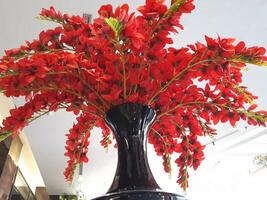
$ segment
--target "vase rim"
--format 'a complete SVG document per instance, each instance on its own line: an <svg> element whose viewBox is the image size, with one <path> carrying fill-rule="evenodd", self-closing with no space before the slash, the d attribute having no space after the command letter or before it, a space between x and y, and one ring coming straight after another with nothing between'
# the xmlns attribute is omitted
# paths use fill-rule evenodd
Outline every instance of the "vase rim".
<svg viewBox="0 0 267 200"><path fill-rule="evenodd" d="M122 107L128 105L137 105L141 107L141 106L145 108L147 108L154 111L156 113L155 109L148 105L140 103L129 102L125 102L123 103L111 106L106 112L107 115L108 112L112 112L110 111L120 108L118 107Z"/></svg>

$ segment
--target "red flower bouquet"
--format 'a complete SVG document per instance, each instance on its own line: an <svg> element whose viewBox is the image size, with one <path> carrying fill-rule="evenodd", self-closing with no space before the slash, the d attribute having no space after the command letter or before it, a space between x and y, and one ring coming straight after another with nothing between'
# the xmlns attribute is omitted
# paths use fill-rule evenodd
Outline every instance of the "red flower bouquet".
<svg viewBox="0 0 267 200"><path fill-rule="evenodd" d="M204 146L197 140L201 137L212 136L216 134L211 125L228 122L234 126L238 120L245 120L248 124L265 126L267 119L267 111L255 111L257 106L253 103L254 96L242 84L242 71L247 63L258 65L267 65L264 47L247 47L243 41L235 43L233 38L211 38L206 36L206 44L198 43L177 49L169 46L173 43L170 33L177 33L178 28L182 29L180 19L183 14L189 13L194 9L193 0L172 0L171 5L167 6L163 0L146 0L145 5L138 8L139 14L130 13L127 3L114 9L109 5L102 6L99 10L99 18L94 19L93 23L86 23L82 17L62 14L53 8L42 10L39 19L57 22L57 27L40 33L39 38L16 49L7 50L5 55L0 59L0 90L8 97L25 97L25 105L10 110L10 116L5 119L0 129L0 141L10 136L15 136L26 126L34 120L49 112L64 109L77 115L77 121L67 134L66 151L65 155L69 158L68 165L64 173L67 181L72 181L75 167L80 163L88 161L87 154L89 142L90 132L94 126L101 127L103 136L101 143L106 148L111 142L111 133L104 120L106 111L116 105L128 102L132 102L147 105L156 110L157 117L149 133L148 140L154 147L157 154L162 157L165 171L170 172L171 155L176 153L177 157L175 161L179 168L178 182L182 188L188 187L188 166L197 169L204 157L203 152Z"/></svg>

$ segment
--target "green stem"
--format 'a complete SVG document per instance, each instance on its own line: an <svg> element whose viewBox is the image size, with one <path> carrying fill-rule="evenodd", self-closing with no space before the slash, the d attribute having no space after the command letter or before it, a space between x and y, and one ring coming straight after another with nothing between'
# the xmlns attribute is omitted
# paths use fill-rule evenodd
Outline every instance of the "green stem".
<svg viewBox="0 0 267 200"><path fill-rule="evenodd" d="M167 151L167 146L169 146L169 145L165 140L160 133L153 128L151 130L155 133L154 136L156 133L156 137L157 135L162 141L164 145L163 147L164 149L164 153L167 158L168 156L169 161L168 159L168 166L170 169L169 175L170 174L171 176L171 165L170 156L168 152Z"/></svg>
<svg viewBox="0 0 267 200"><path fill-rule="evenodd" d="M219 104L211 102L205 102L195 101L182 104L184 103L179 104L174 107L170 109L165 111L165 112L159 114L157 118L158 119L159 119L163 116L175 110L180 107L184 107L189 106L195 104L195 105L204 104L209 104L213 106L221 107L226 109L235 111L236 112L244 114L248 117L251 117L257 120L258 120L262 121L267 122L267 119L261 116L256 116L254 112L250 112L247 110L239 110L233 107L222 104Z"/></svg>
<svg viewBox="0 0 267 200"><path fill-rule="evenodd" d="M12 132L6 131L2 132L0 132L0 142L4 141L6 139L12 135Z"/></svg>
<svg viewBox="0 0 267 200"><path fill-rule="evenodd" d="M74 74L70 73L70 75L74 75L76 78L80 79L85 86L89 88L89 90L93 91L95 95L96 95L106 108L107 109L109 108L106 102L105 101L96 90L87 83L82 77L82 75L78 76Z"/></svg>
<svg viewBox="0 0 267 200"><path fill-rule="evenodd" d="M45 86L38 88L29 88L31 89L25 88L18 88L18 90L31 91L40 91L45 90L58 91L65 92L71 94L72 94L80 98L86 102L87 103L93 106L94 107L103 114L105 114L105 112L100 108L96 105L94 103L90 102L84 97L82 95L71 90L64 90L56 87L52 87Z"/></svg>
<svg viewBox="0 0 267 200"><path fill-rule="evenodd" d="M175 81L179 79L180 77L181 76L187 71L193 67L199 64L206 62L213 61L210 59L205 59L207 60L203 60L190 65L180 72L178 73L170 80L160 88L161 89L157 91L151 98L148 102L148 105L151 105L153 101L161 92L165 91L165 89L169 87L169 85L173 83Z"/></svg>
<svg viewBox="0 0 267 200"><path fill-rule="evenodd" d="M28 122L30 123L43 116L49 113L51 111L48 110L44 112L39 115L32 117Z"/></svg>

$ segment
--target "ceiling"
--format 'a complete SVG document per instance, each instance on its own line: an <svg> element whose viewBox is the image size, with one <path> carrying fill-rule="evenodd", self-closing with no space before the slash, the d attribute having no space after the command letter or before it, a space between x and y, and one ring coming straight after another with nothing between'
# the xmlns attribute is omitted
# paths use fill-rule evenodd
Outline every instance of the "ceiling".
<svg viewBox="0 0 267 200"><path fill-rule="evenodd" d="M208 145L206 152L206 159L199 170L191 173L190 186L187 194L191 200L202 199L237 199L255 199L262 200L267 198L263 196L265 192L264 182L266 186L267 168L257 172L257 166L253 165L252 161L255 155L262 153L267 153L267 136L265 129L247 127L241 123L235 129L225 125L218 127L220 139L213 145ZM89 152L90 162L84 166L84 173L82 185L75 184L69 185L64 182L63 172L66 160L64 156L65 135L74 122L74 117L68 113L61 111L46 116L33 123L25 130L48 190L52 194L75 192L78 187L82 188L89 198L104 194L111 182L116 168L116 150L111 147L107 153L102 149L98 142L101 136L96 128L92 134L92 141ZM196 9L193 14L184 17L183 22L185 29L178 35L173 36L177 47L203 40L205 34L215 37L234 37L246 41L248 45L259 45L267 47L267 0L196 0ZM0 0L0 54L3 54L3 50L19 46L25 40L33 40L41 30L55 26L48 22L39 21L35 19L41 8L52 6L64 13L76 14L91 13L95 18L97 9L100 5L110 3L116 6L126 1L116 0L77 0L73 1L53 0L26 0L22 1L12 0ZM250 90L260 97L257 102L262 109L267 109L267 86L266 82L267 68L252 67L244 76L244 85L248 86ZM166 190L182 192L175 183L177 169L174 169L171 179L163 172L160 166L161 160L154 155L153 150L149 146L149 159L151 167L160 186ZM134 8L142 4L144 0L127 1ZM16 100L16 105L21 102Z"/></svg>

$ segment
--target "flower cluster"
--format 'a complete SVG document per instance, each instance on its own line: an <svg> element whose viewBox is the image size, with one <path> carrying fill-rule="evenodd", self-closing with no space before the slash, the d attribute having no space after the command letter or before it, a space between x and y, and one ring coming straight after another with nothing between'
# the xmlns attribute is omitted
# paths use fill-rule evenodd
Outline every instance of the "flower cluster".
<svg viewBox="0 0 267 200"><path fill-rule="evenodd" d="M113 106L127 102L134 102L148 105L156 110L157 114L156 120L149 134L149 141L154 147L157 154L163 158L163 164L166 172L171 172L171 155L176 153L179 157L174 161L180 169L177 182L185 189L188 185L188 166L197 169L204 157L203 151L204 147L198 140L202 137L215 135L216 131L211 126L220 122L228 122L233 126L240 120L246 120L248 124L265 126L267 119L267 111L255 111L257 105L252 102L256 98L242 84L242 71L247 64L266 65L265 49L261 47L246 47L244 42L235 43L232 38L211 38L206 36L206 42L187 46L178 49L169 47L173 42L170 35L177 32L178 28L182 29L180 19L183 14L189 13L194 9L193 0L172 0L169 6L165 4L163 0L146 0L145 5L138 8L139 14L130 13L127 3L114 9L109 5L102 6L98 12L100 16L91 23L86 23L82 17L62 14L53 8L42 10L39 19L57 22L59 26L40 33L39 38L16 49L7 50L5 55L0 59L0 90L8 97L25 97L25 104L10 111L10 116L5 119L0 129L0 141L11 135L15 136L27 125L32 121L51 111L64 109L77 115L77 121L67 134L66 151L65 155L69 158L68 165L64 173L67 180L71 182L77 163L88 162L87 154L91 129L95 126L102 128L103 137L101 144L106 148L111 142L111 133L104 121L106 111Z"/></svg>

